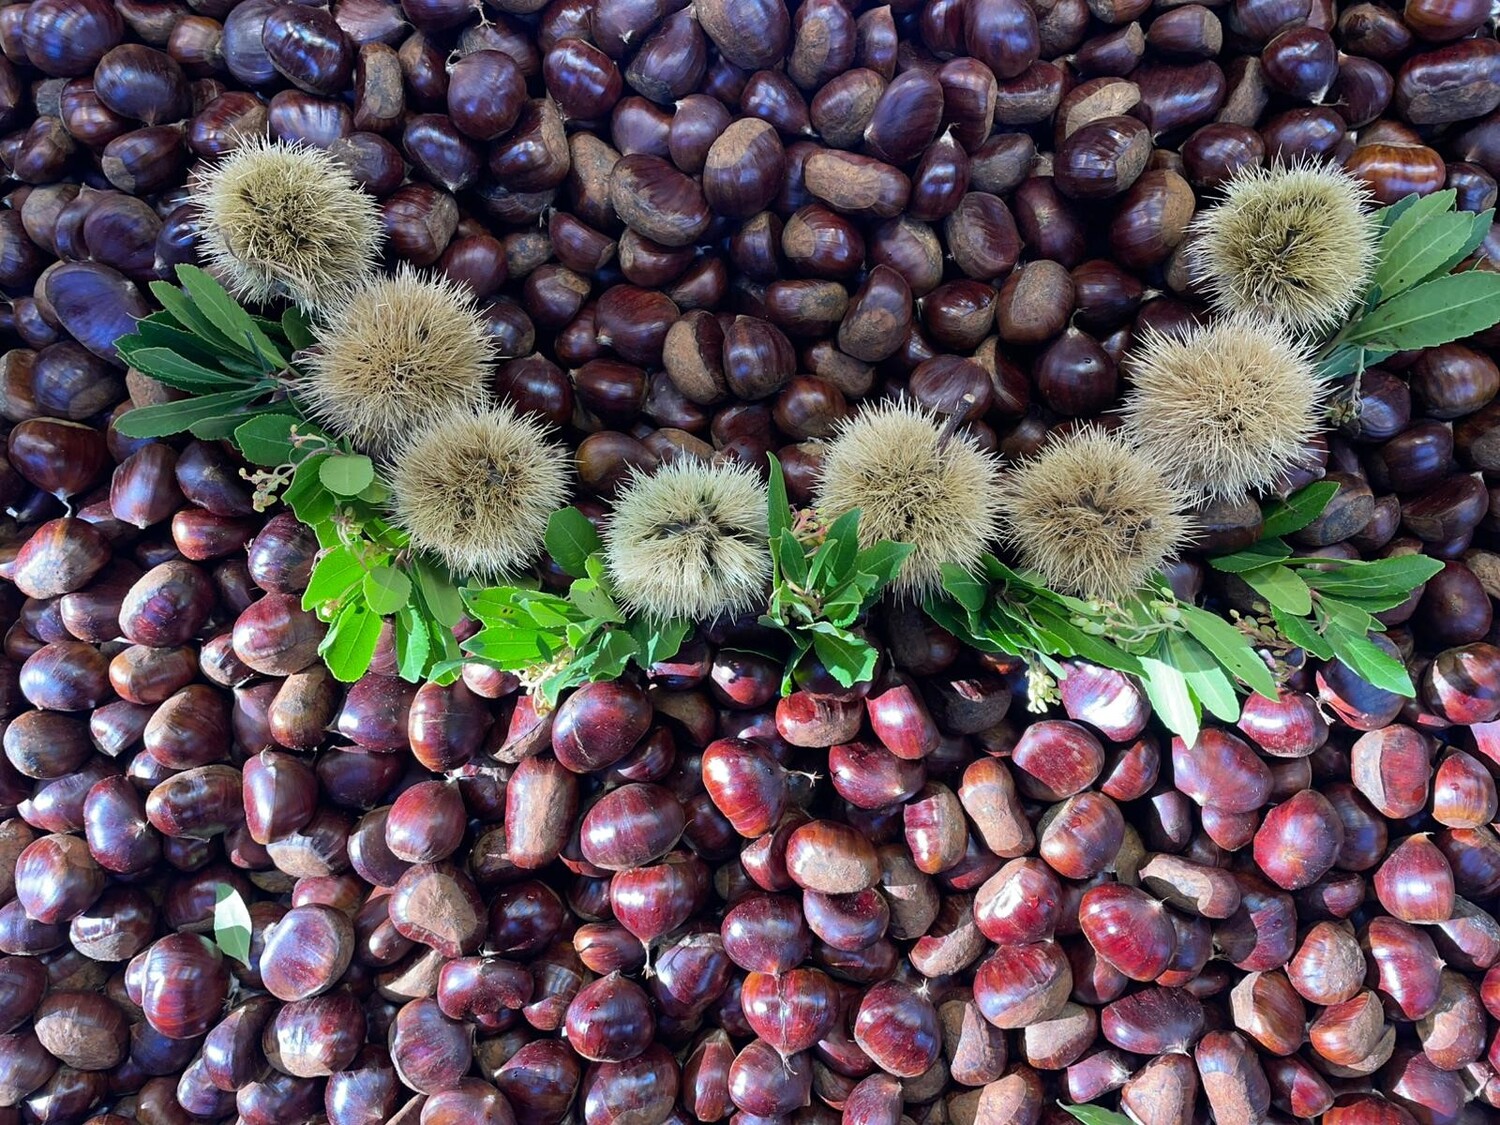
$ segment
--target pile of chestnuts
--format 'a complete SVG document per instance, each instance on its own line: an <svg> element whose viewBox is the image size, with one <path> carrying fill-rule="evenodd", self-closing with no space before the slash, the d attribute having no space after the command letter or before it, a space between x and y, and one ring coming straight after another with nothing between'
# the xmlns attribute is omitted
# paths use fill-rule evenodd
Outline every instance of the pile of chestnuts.
<svg viewBox="0 0 1500 1125"><path fill-rule="evenodd" d="M257 135L329 149L379 203L389 261L438 271L474 292L499 355L495 394L554 423L576 451L578 504L596 516L629 473L683 457L783 464L794 501L809 502L823 440L862 403L907 394L1011 460L1119 405L1122 357L1145 326L1169 333L1205 316L1186 258L1193 216L1241 168L1332 161L1364 180L1379 203L1451 187L1464 210L1493 208L1500 174L1500 47L1484 0L800 0L22 0L0 6L0 433L0 727L0 1125L565 1125L1060 1125L1067 1105L1096 1102L1144 1125L1471 1125L1500 1119L1500 625L1500 377L1494 332L1370 368L1292 487L1322 476L1339 491L1300 547L1348 559L1425 551L1444 569L1384 621L1419 690L1408 700L1293 650L1285 693L1187 745L1165 735L1132 680L1078 663L1048 713L1030 712L1021 662L968 650L911 604L885 604L867 624L883 655L873 682L845 690L814 662L785 698L773 640L753 619L705 623L673 659L541 709L513 676L471 665L451 687L401 681L388 637L358 683L339 685L317 658L325 627L301 605L318 544L285 510L259 511L232 447L218 441L129 439L114 422L163 391L119 363L111 344L152 308L148 284L197 257L193 172ZM1259 537L1262 509L1248 500L1200 510L1201 545L1233 549ZM215 905L228 893L247 904L253 937L244 963L215 943ZM1222 580L1190 553L1170 574L1181 596L1226 599Z"/></svg>

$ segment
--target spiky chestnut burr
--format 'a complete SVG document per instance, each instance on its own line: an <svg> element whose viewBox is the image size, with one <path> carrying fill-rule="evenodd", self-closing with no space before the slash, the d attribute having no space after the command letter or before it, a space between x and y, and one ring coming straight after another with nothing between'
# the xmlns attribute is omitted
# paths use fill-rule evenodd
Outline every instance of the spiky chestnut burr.
<svg viewBox="0 0 1500 1125"><path fill-rule="evenodd" d="M469 292L451 281L425 276L405 266L394 274L375 278L330 309L322 323L315 326L317 345L303 363L305 374L294 387L317 421L372 455L385 456L415 429L449 415L470 413L487 406L493 349L476 304Z"/></svg>
<svg viewBox="0 0 1500 1125"><path fill-rule="evenodd" d="M908 400L868 406L842 424L826 448L815 504L829 522L854 509L861 511L860 538L863 546L887 539L914 546L894 584L900 596L916 598L939 587L944 562L972 570L999 532L998 461L971 438L939 422L934 415Z"/></svg>
<svg viewBox="0 0 1500 1125"><path fill-rule="evenodd" d="M559 445L547 440L547 427L532 417L518 415L510 406L490 410L458 413L439 418L416 432L397 452L388 474L396 523L408 532L414 546L438 554L456 575L488 578L512 573L530 563L541 547L550 515L567 501L570 455Z"/></svg>
<svg viewBox="0 0 1500 1125"><path fill-rule="evenodd" d="M1190 526L1184 514L1190 499L1172 486L1158 464L1117 435L1095 427L1088 427L1047 443L1040 452L1006 475L1002 495L1006 540L1026 567L1039 573L1051 588L1086 598L1117 600L1139 589L1186 543Z"/></svg>
<svg viewBox="0 0 1500 1125"><path fill-rule="evenodd" d="M737 464L712 465L685 459L663 466L651 475L636 474L618 496L604 533L607 566L616 591L634 610L659 620L677 619L705 620L750 609L759 603L771 576L766 489L756 472Z"/></svg>
<svg viewBox="0 0 1500 1125"><path fill-rule="evenodd" d="M201 244L211 270L240 298L262 302L285 296L307 309L341 298L370 275L378 259L382 230L375 199L359 188L347 170L324 151L301 145L251 138L193 179L191 200L201 212Z"/></svg>
<svg viewBox="0 0 1500 1125"><path fill-rule="evenodd" d="M1147 330L1124 365L1132 384L1123 405L1126 436L1164 469L1173 484L1205 496L1236 499L1280 481L1307 456L1307 443L1320 429L1327 386L1316 374L1309 347L1291 338L1278 324L1245 314L1172 335Z"/></svg>
<svg viewBox="0 0 1500 1125"><path fill-rule="evenodd" d="M1334 165L1299 165L1244 168L1223 187L1223 199L1196 219L1191 264L1193 275L1221 311L1233 314L1252 314L1277 321L1293 333L1309 333L1328 328L1344 317L1361 297L1372 271L1379 230L1369 210L1369 187Z"/></svg>

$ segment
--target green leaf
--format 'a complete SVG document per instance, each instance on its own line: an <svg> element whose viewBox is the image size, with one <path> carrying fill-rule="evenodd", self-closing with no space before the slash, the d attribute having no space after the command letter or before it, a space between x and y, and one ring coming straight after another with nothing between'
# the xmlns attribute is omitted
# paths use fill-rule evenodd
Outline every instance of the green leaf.
<svg viewBox="0 0 1500 1125"><path fill-rule="evenodd" d="M429 660L431 649L431 640L429 624L411 604L400 609L395 618L394 636L399 676L409 682L420 682Z"/></svg>
<svg viewBox="0 0 1500 1125"><path fill-rule="evenodd" d="M906 559L915 549L913 545L889 541L882 541L860 551L856 557L854 564L855 572L871 574L877 581L877 590L886 586L895 579Z"/></svg>
<svg viewBox="0 0 1500 1125"><path fill-rule="evenodd" d="M384 505L392 496L391 490L377 477L367 488L357 495L357 499L371 505L377 506Z"/></svg>
<svg viewBox="0 0 1500 1125"><path fill-rule="evenodd" d="M1269 669L1256 653L1248 638L1232 625L1217 615L1191 605L1178 606L1184 628L1222 665L1250 689L1269 699L1276 700L1278 693L1275 678Z"/></svg>
<svg viewBox="0 0 1500 1125"><path fill-rule="evenodd" d="M1407 595L1442 570L1442 561L1419 553L1367 561L1350 561L1326 571L1309 567L1304 571L1307 584L1328 593L1358 595L1362 593L1395 594Z"/></svg>
<svg viewBox="0 0 1500 1125"><path fill-rule="evenodd" d="M973 647L986 651L1011 651L989 634L982 635L971 626L969 617L952 599L931 597L923 604L923 611L934 623ZM1019 656L1019 651L1011 654Z"/></svg>
<svg viewBox="0 0 1500 1125"><path fill-rule="evenodd" d="M1370 283L1379 288L1383 300L1388 300L1409 289L1423 278L1430 275L1469 236L1471 224L1466 214L1454 214L1452 209L1456 199L1456 190L1448 189L1424 196L1414 202L1394 221L1381 240L1379 260Z"/></svg>
<svg viewBox="0 0 1500 1125"><path fill-rule="evenodd" d="M1375 687L1408 698L1414 697L1415 691L1404 664L1377 646L1366 637L1331 625L1323 634L1333 649L1335 657L1351 671Z"/></svg>
<svg viewBox="0 0 1500 1125"><path fill-rule="evenodd" d="M600 633L594 647L594 661L591 667L594 680L611 680L619 677L633 659L639 655L640 650L635 639L628 631L621 629L610 629Z"/></svg>
<svg viewBox="0 0 1500 1125"><path fill-rule="evenodd" d="M196 307L224 337L241 345L252 355L262 359L273 369L284 365L285 355L260 327L252 316L234 300L214 278L199 267L184 264L176 267L179 281Z"/></svg>
<svg viewBox="0 0 1500 1125"><path fill-rule="evenodd" d="M215 887L215 903L213 919L215 942L222 953L249 968L253 922L247 906L237 890L229 884L219 882Z"/></svg>
<svg viewBox="0 0 1500 1125"><path fill-rule="evenodd" d="M312 330L311 324L305 312L294 305L283 313L280 322L282 331L293 350L298 351L311 347L316 343L316 338Z"/></svg>
<svg viewBox="0 0 1500 1125"><path fill-rule="evenodd" d="M1316 608L1318 619L1322 624L1325 636L1329 628L1336 627L1360 636L1366 636L1372 631L1376 631L1379 624L1371 615L1359 607L1332 597L1323 597Z"/></svg>
<svg viewBox="0 0 1500 1125"><path fill-rule="evenodd" d="M213 349L201 338L186 330L168 312L156 312L136 322L134 333L117 341L117 350L122 356L142 349L159 347L184 357L211 369L221 369L247 380L256 380L264 377L264 372L245 358Z"/></svg>
<svg viewBox="0 0 1500 1125"><path fill-rule="evenodd" d="M805 587L808 575L808 567L805 548L790 529L785 529L777 539L771 541L771 545L778 561L785 580L800 587Z"/></svg>
<svg viewBox="0 0 1500 1125"><path fill-rule="evenodd" d="M576 507L566 507L553 512L549 518L544 540L548 553L563 571L575 579L586 576L586 562L589 556L602 549L602 541L592 522Z"/></svg>
<svg viewBox="0 0 1500 1125"><path fill-rule="evenodd" d="M692 623L685 618L661 623L642 620L632 623L629 628L639 651L636 658L641 667L648 669L659 662L671 659L679 650L693 628Z"/></svg>
<svg viewBox="0 0 1500 1125"><path fill-rule="evenodd" d="M769 538L773 543L778 539L783 531L789 528L791 511L783 471L778 459L774 455L768 453L769 467L768 500L768 528Z"/></svg>
<svg viewBox="0 0 1500 1125"><path fill-rule="evenodd" d="M582 608L568 599L559 599L551 595L535 591L517 590L514 601L521 614L545 629L562 629L570 625L588 624L592 627L598 626Z"/></svg>
<svg viewBox="0 0 1500 1125"><path fill-rule="evenodd" d="M1235 722L1240 716L1239 700L1230 677L1214 659L1207 649L1190 636L1168 631L1162 635L1161 656L1181 673L1193 697L1199 701L1204 709L1223 722Z"/></svg>
<svg viewBox="0 0 1500 1125"><path fill-rule="evenodd" d="M319 649L329 669L340 682L351 683L359 679L369 668L382 626L382 617L372 612L360 599L351 599L341 610L326 634Z"/></svg>
<svg viewBox="0 0 1500 1125"><path fill-rule="evenodd" d="M1500 274L1484 270L1471 270L1425 282L1383 303L1350 330L1345 342L1399 350L1413 350L1435 346L1465 338L1490 327L1500 321Z"/></svg>
<svg viewBox="0 0 1500 1125"><path fill-rule="evenodd" d="M363 581L363 592L367 605L372 612L382 616L394 613L408 605L412 591L412 585L408 577L401 571L389 566L375 566L365 575Z"/></svg>
<svg viewBox="0 0 1500 1125"><path fill-rule="evenodd" d="M868 603L874 583L868 576L856 575L852 580L832 592L822 603L822 616L837 625L848 626L855 621ZM866 580L862 583L858 580L862 577Z"/></svg>
<svg viewBox="0 0 1500 1125"><path fill-rule="evenodd" d="M1281 634L1290 642L1318 659L1327 660L1332 658L1333 650L1327 640L1303 617L1286 613L1273 609L1273 618Z"/></svg>
<svg viewBox="0 0 1500 1125"><path fill-rule="evenodd" d="M813 647L819 659L838 683L847 688L870 679L873 675L879 654L868 642L847 630L824 620L809 625Z"/></svg>
<svg viewBox="0 0 1500 1125"><path fill-rule="evenodd" d="M169 314L200 342L201 347L216 355L236 356L253 361L255 357L245 342L237 343L222 334L205 315L198 310L182 290L164 281L151 282L149 287L153 295ZM254 370L261 373L261 365L255 364Z"/></svg>
<svg viewBox="0 0 1500 1125"><path fill-rule="evenodd" d="M1197 702L1193 699L1184 676L1178 669L1168 662L1155 656L1141 656L1140 661L1142 672L1141 682L1157 716L1167 728L1190 745L1196 743L1201 727L1201 718Z"/></svg>
<svg viewBox="0 0 1500 1125"><path fill-rule="evenodd" d="M321 483L319 469L325 454L305 458L294 472L292 482L283 493L282 499L291 508L301 522L319 531L320 545L323 541L321 530L331 516L336 506L335 498Z"/></svg>
<svg viewBox="0 0 1500 1125"><path fill-rule="evenodd" d="M1357 594L1341 591L1337 593L1338 600L1345 604L1359 609L1370 615L1379 614L1396 608L1406 603L1412 597L1410 592L1398 592L1375 593L1363 590ZM1377 624L1382 631L1384 627Z"/></svg>
<svg viewBox="0 0 1500 1125"><path fill-rule="evenodd" d="M1317 373L1322 380L1329 381L1352 374L1367 365L1363 359L1365 349L1339 344L1332 347L1317 359Z"/></svg>
<svg viewBox="0 0 1500 1125"><path fill-rule="evenodd" d="M1230 573L1241 573L1275 564L1290 557L1292 553L1289 547L1279 539L1264 539L1244 550L1230 554L1210 557L1209 562L1214 569Z"/></svg>
<svg viewBox="0 0 1500 1125"><path fill-rule="evenodd" d="M1049 606L1037 602L1029 608L1036 623L1063 643L1066 648L1053 648L1053 655L1077 656L1099 665L1127 673L1140 674L1142 668L1138 658L1122 649L1104 637L1085 632Z"/></svg>
<svg viewBox="0 0 1500 1125"><path fill-rule="evenodd" d="M254 464L271 467L297 462L308 455L307 447L299 447L293 443L291 431L294 427L301 436L321 435L322 431L311 423L294 415L276 413L258 415L240 424L234 432L234 441L246 458Z"/></svg>
<svg viewBox="0 0 1500 1125"><path fill-rule="evenodd" d="M302 600L302 609L311 610L325 603L340 600L353 588L363 581L365 568L353 547L342 544L324 553L315 564Z"/></svg>
<svg viewBox="0 0 1500 1125"><path fill-rule="evenodd" d="M980 564L985 574L994 582L1014 584L1023 582L1018 573L1013 570L993 555L988 553L981 557Z"/></svg>
<svg viewBox="0 0 1500 1125"><path fill-rule="evenodd" d="M463 600L446 571L424 558L417 558L412 565L422 600L433 618L448 630L457 625L463 616Z"/></svg>
<svg viewBox="0 0 1500 1125"><path fill-rule="evenodd" d="M588 669L575 661L566 665L559 671L543 679L539 685L538 690L549 709L556 707L561 696L565 692L589 681Z"/></svg>
<svg viewBox="0 0 1500 1125"><path fill-rule="evenodd" d="M533 666L550 658L557 649L542 633L506 627L483 630L462 643L464 650L505 670L519 671Z"/></svg>
<svg viewBox="0 0 1500 1125"><path fill-rule="evenodd" d="M987 586L963 569L951 563L943 563L941 572L942 586L963 608L976 612L983 608L989 592Z"/></svg>
<svg viewBox="0 0 1500 1125"><path fill-rule="evenodd" d="M781 696L791 695L796 689L795 670L811 650L811 641L808 634L799 631L792 634L792 651L787 658L780 687Z"/></svg>
<svg viewBox="0 0 1500 1125"><path fill-rule="evenodd" d="M1065 1111L1086 1125L1135 1125L1130 1119L1121 1114L1093 1105L1072 1105L1059 1102L1058 1105Z"/></svg>
<svg viewBox="0 0 1500 1125"><path fill-rule="evenodd" d="M248 419L266 416L275 416L281 414L274 404L246 404L235 412L202 419L189 426L188 432L201 441L213 441L231 438L236 431Z"/></svg>
<svg viewBox="0 0 1500 1125"><path fill-rule="evenodd" d="M348 497L356 496L367 488L375 479L374 465L370 458L361 454L335 454L325 457L319 469L319 477L324 486L337 495Z"/></svg>
<svg viewBox="0 0 1500 1125"><path fill-rule="evenodd" d="M1245 571L1239 575L1254 590L1261 595L1272 608L1299 616L1305 616L1311 612L1312 604L1310 591L1307 585L1296 573L1284 566L1278 564Z"/></svg>
<svg viewBox="0 0 1500 1125"><path fill-rule="evenodd" d="M117 348L118 353L137 369L168 386L194 394L211 393L233 388L247 389L249 380L211 369L164 347Z"/></svg>
<svg viewBox="0 0 1500 1125"><path fill-rule="evenodd" d="M1492 208L1478 214L1459 212L1470 220L1470 229L1468 235L1460 244L1453 248L1447 259L1440 263L1424 280L1430 279L1447 274L1478 248L1488 233L1494 220L1494 209Z"/></svg>
<svg viewBox="0 0 1500 1125"><path fill-rule="evenodd" d="M582 620L581 614L567 599L548 593L511 586L468 588L462 592L460 614L465 606L471 616L487 625L498 620L513 620L520 617L559 627L571 621ZM421 587L425 597L427 588Z"/></svg>
<svg viewBox="0 0 1500 1125"><path fill-rule="evenodd" d="M852 510L837 518L828 529L822 546L816 554L823 561L820 569L816 558L808 581L826 588L838 585L847 580L853 572L854 563L858 553L858 529L860 514L858 510ZM821 584L813 572L818 572L822 579Z"/></svg>
<svg viewBox="0 0 1500 1125"><path fill-rule="evenodd" d="M246 405L262 395L262 390L223 392L133 409L119 416L115 423L116 429L124 436L134 438L150 438L167 436L185 431L197 423L220 416Z"/></svg>
<svg viewBox="0 0 1500 1125"><path fill-rule="evenodd" d="M1393 203L1376 211L1373 216L1381 231L1383 241L1386 234L1398 218L1421 198L1417 193L1410 193Z"/></svg>
<svg viewBox="0 0 1500 1125"><path fill-rule="evenodd" d="M275 467L292 462L294 447L290 439L290 428L296 424L295 418L274 413L256 416L240 424L234 432L234 442L246 459L253 464L268 467Z"/></svg>
<svg viewBox="0 0 1500 1125"><path fill-rule="evenodd" d="M587 617L610 623L623 624L625 619L618 606L596 580L589 578L582 578L574 581L570 586L569 598Z"/></svg>
<svg viewBox="0 0 1500 1125"><path fill-rule="evenodd" d="M1338 490L1338 482L1326 481L1317 481L1297 491L1284 501L1278 501L1267 506L1263 512L1262 539L1281 537L1306 527L1321 514Z"/></svg>
<svg viewBox="0 0 1500 1125"><path fill-rule="evenodd" d="M1058 1102L1059 1107L1086 1125L1135 1125L1130 1119L1121 1114L1093 1105L1072 1105Z"/></svg>

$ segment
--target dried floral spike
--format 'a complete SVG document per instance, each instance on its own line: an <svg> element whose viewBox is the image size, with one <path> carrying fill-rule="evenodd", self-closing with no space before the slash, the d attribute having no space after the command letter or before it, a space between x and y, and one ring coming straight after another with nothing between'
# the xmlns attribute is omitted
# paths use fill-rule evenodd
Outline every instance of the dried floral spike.
<svg viewBox="0 0 1500 1125"><path fill-rule="evenodd" d="M490 410L450 414L430 422L399 448L389 474L395 522L410 535L413 546L436 553L456 575L487 579L513 572L529 563L541 548L550 514L567 501L570 457L565 449L547 439L548 427L532 417L518 415L509 405Z"/></svg>
<svg viewBox="0 0 1500 1125"><path fill-rule="evenodd" d="M1223 199L1196 219L1191 261L1193 276L1222 312L1254 314L1277 321L1296 334L1327 329L1348 314L1364 293L1375 263L1379 229L1368 207L1370 195L1367 185L1334 165L1302 164L1243 169L1225 185Z"/></svg>
<svg viewBox="0 0 1500 1125"><path fill-rule="evenodd" d="M1006 539L1026 567L1039 573L1051 588L1085 598L1117 600L1139 590L1187 541L1191 527L1184 513L1190 498L1171 485L1158 463L1114 434L1092 426L1047 443L1039 453L1006 475L1002 496Z"/></svg>
<svg viewBox="0 0 1500 1125"><path fill-rule="evenodd" d="M388 455L414 429L453 413L471 413L489 404L488 386L493 348L471 293L449 280L424 276L404 265L397 273L373 279L330 310L324 323L315 327L318 345L303 362L306 373L295 389L318 421L371 455Z"/></svg>
<svg viewBox="0 0 1500 1125"><path fill-rule="evenodd" d="M711 465L687 459L662 466L652 475L635 474L617 498L604 532L606 562L615 591L631 609L658 620L685 618L697 621L747 610L759 605L771 576L766 489L755 471L734 463Z"/></svg>
<svg viewBox="0 0 1500 1125"><path fill-rule="evenodd" d="M191 200L201 212L201 243L211 270L239 297L260 303L284 296L309 309L339 298L370 275L377 261L382 232L376 201L359 187L347 170L323 150L253 137L194 178Z"/></svg>
<svg viewBox="0 0 1500 1125"><path fill-rule="evenodd" d="M966 434L944 430L933 415L912 402L900 400L867 407L845 422L826 448L816 502L821 515L830 522L851 510L860 509L860 539L863 547L887 540L914 546L893 586L902 597L919 597L940 587L942 566L946 563L972 570L999 532L998 461Z"/></svg>
<svg viewBox="0 0 1500 1125"><path fill-rule="evenodd" d="M1320 430L1327 385L1317 376L1308 346L1293 340L1276 323L1241 315L1171 336L1147 329L1125 363L1132 384L1123 404L1127 437L1163 467L1174 485L1205 495L1235 499L1276 484L1308 458L1308 443Z"/></svg>

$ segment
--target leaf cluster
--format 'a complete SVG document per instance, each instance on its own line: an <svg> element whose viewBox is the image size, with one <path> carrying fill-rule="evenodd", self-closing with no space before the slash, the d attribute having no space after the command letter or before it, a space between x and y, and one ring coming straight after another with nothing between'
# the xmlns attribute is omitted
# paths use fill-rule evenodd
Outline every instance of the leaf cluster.
<svg viewBox="0 0 1500 1125"><path fill-rule="evenodd" d="M603 559L603 543L590 521L577 508L567 507L551 514L545 538L546 549L561 570L573 579L565 596L516 585L463 590L463 603L481 629L461 646L470 657L495 668L518 673L551 708L564 692L586 683L619 678L632 662L645 669L676 654L693 626L687 621L631 620L611 590Z"/></svg>
<svg viewBox="0 0 1500 1125"><path fill-rule="evenodd" d="M210 274L192 265L177 266L180 288L161 281L151 283L151 290L163 309L137 321L135 332L116 341L117 354L132 367L189 397L129 411L116 422L120 433L133 438L152 438L187 432L201 440L233 439L246 421L268 415L299 415L296 406L288 399L285 385L294 352L311 345L313 338L305 315L291 308L277 321L254 316L236 302Z"/></svg>
<svg viewBox="0 0 1500 1125"><path fill-rule="evenodd" d="M1422 349L1462 339L1500 323L1500 273L1479 269L1450 272L1479 248L1495 217L1492 209L1479 214L1456 210L1456 191L1449 189L1420 197L1411 194L1377 213L1381 234L1376 267L1362 309L1322 350L1318 369L1327 378L1354 374L1400 351Z"/></svg>
<svg viewBox="0 0 1500 1125"><path fill-rule="evenodd" d="M1239 719L1241 695L1251 692L1275 699L1277 679L1255 646L1267 638L1247 620L1243 628L1206 609L1177 599L1162 578L1121 603L1085 602L1047 589L1036 575L1015 571L993 557L985 558L982 579L950 567L944 573L944 597L931 600L926 608L932 619L976 649L1019 656L1058 679L1068 674L1060 661L1075 657L1137 678L1162 723L1190 743L1196 741L1205 712L1226 723ZM1282 537L1312 523L1331 499L1337 485L1321 481L1265 509L1265 538L1246 550L1209 559L1214 568L1239 576L1264 600L1274 624L1270 641L1286 649L1302 648L1321 659L1336 658L1374 685L1409 696L1414 691L1404 667L1367 638L1384 627L1373 615L1399 605L1442 564L1418 555L1366 562L1295 557Z"/></svg>
<svg viewBox="0 0 1500 1125"><path fill-rule="evenodd" d="M785 634L793 645L782 684L783 695L793 690L793 671L811 651L844 688L872 678L879 653L854 627L881 591L896 578L913 545L883 541L864 548L859 547L859 510L848 511L824 529L815 527L791 509L781 465L771 455L768 529L773 565L772 591L768 607L760 622Z"/></svg>
<svg viewBox="0 0 1500 1125"><path fill-rule="evenodd" d="M301 604L330 625L319 650L334 677L346 683L356 680L370 667L385 618L391 619L399 675L415 683L430 675L442 682L452 682L458 668L439 669L442 664L456 662L460 654L452 631L462 617L462 603L453 581L441 564L411 549L407 535L384 517L390 492L378 478L370 458L330 443L302 455L282 496L300 521L313 530L321 549ZM279 444L268 432L259 434L251 448L269 458L275 456Z"/></svg>
<svg viewBox="0 0 1500 1125"><path fill-rule="evenodd" d="M1245 551L1209 558L1210 565L1245 582L1265 604L1278 632L1291 644L1322 660L1336 659L1374 686L1409 698L1415 693L1404 665L1368 639L1370 634L1386 628L1374 615L1400 606L1415 590L1442 569L1442 561L1415 554L1365 561L1296 557L1283 537L1307 525L1319 515L1338 489L1334 482L1319 482L1266 509L1264 538Z"/></svg>
<svg viewBox="0 0 1500 1125"><path fill-rule="evenodd" d="M1229 722L1239 717L1239 695L1250 690L1274 699L1276 679L1247 636L1216 614L1177 600L1163 580L1119 603L1086 602L1048 589L1036 575L1016 571L990 556L983 561L986 584L954 570L945 571L944 588L949 598L931 601L926 612L939 624L981 650L1021 656L1033 665L1033 682L1043 686L1033 692L1033 707L1050 702L1040 671L1060 679L1069 673L1061 661L1076 658L1130 675L1139 682L1165 726L1190 741L1196 741L1204 710Z"/></svg>

